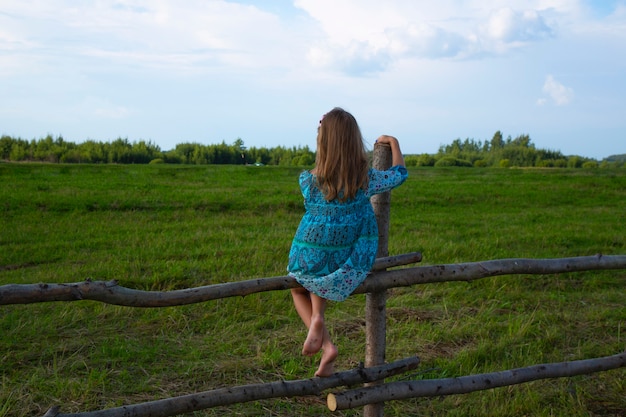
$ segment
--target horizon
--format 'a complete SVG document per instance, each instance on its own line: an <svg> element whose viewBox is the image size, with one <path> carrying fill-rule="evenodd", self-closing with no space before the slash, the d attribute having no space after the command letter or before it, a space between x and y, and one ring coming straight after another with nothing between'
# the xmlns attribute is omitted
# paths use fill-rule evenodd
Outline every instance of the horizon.
<svg viewBox="0 0 626 417"><path fill-rule="evenodd" d="M158 146L159 152L166 153L175 151L177 146L186 144L193 145L199 145L208 147L213 146L218 146L224 144L227 146L236 146L236 142L241 140L242 151L244 152L252 148L272 150L274 148L281 147L287 149L293 148L305 150L306 149L314 153L316 152L316 148L312 148L307 145L300 145L286 146L280 144L268 147L254 145L250 147L246 145L244 141L239 138L230 143L223 141L216 143L203 143L196 141L182 142L175 144L173 148L164 149L154 142L149 140L132 140L128 138L119 137L113 140L100 141L90 140L102 144L111 144L116 141L121 140L133 145L143 142L149 145ZM588 159L595 160L599 162L615 157L626 157L626 152L622 154L614 154L608 155L602 158L595 158L580 154L565 154L557 149L551 149L540 147L530 139L529 146L538 151L558 152L565 158L580 157L584 159ZM79 145L88 141L77 142L66 140L61 134L56 137L50 134L45 137L28 139L22 138L12 138L13 140L38 141L44 140L49 137L54 140L61 138L64 142ZM403 156L419 156L423 155L436 156L439 152L440 148L451 145L452 141L448 144L442 144L436 152L428 153L424 152L420 153L408 153L403 151ZM472 138L467 138L471 142L473 142L481 147L484 141L474 141ZM507 136L504 140L514 140L518 137ZM373 146L371 149L367 148L367 152L373 152Z"/></svg>

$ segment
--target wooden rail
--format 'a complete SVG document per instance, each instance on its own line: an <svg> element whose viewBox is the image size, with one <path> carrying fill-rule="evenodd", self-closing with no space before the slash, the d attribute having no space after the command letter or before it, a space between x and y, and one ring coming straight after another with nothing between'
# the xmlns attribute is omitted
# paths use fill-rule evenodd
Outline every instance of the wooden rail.
<svg viewBox="0 0 626 417"><path fill-rule="evenodd" d="M331 411L353 408L373 403L380 403L392 400L403 400L412 398L441 396L467 393L523 383L542 379L568 377L611 370L626 366L626 352L606 357L567 362L544 364L497 372L443 379L408 381L401 381L380 385L374 388L369 387L347 391L342 393L327 395L327 405Z"/></svg>
<svg viewBox="0 0 626 417"><path fill-rule="evenodd" d="M415 369L419 363L419 358L411 357L380 366L367 369L362 367L347 371L336 373L329 377L290 381L281 381L224 388L193 394L143 403L90 412L62 414L59 407L51 407L43 417L165 417L202 410L209 408L272 398L287 397L297 397L309 395L318 395L327 389L343 386L348 386L383 379Z"/></svg>
<svg viewBox="0 0 626 417"><path fill-rule="evenodd" d="M91 300L116 305L132 307L168 307L185 305L238 296L242 297L255 293L288 289L300 286L293 277L286 276L262 278L243 281L211 285L179 290L167 291L146 291L123 287L116 280L106 281L95 281L87 280L83 282L71 283L8 284L0 286L0 305L37 303L46 302ZM374 266L374 271L379 271L388 268L420 262L422 257L418 251L413 253L377 259ZM364 293L362 289L356 292Z"/></svg>
<svg viewBox="0 0 626 417"><path fill-rule="evenodd" d="M123 287L115 281L90 281L61 284L51 283L29 284L9 284L0 286L0 305L63 301L93 300L110 304L134 307L164 307L184 305L237 296L244 296L260 292L282 290L292 288L298 285L294 279L286 276L211 285L181 290L165 291L145 291ZM466 263L424 266L373 272L354 293L370 293L392 288L439 282L468 281L489 277L508 275L550 274L599 270L613 270L626 269L626 255L596 255L580 257L547 259L534 259L518 258ZM421 258L419 252L380 260L382 264L392 264L397 266L399 262L415 262Z"/></svg>

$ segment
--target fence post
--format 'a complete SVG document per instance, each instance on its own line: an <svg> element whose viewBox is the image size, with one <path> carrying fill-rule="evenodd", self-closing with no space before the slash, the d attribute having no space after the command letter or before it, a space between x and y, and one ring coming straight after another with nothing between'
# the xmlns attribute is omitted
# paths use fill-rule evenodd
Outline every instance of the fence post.
<svg viewBox="0 0 626 417"><path fill-rule="evenodd" d="M383 364L385 360L386 340L386 304L387 290L366 294L366 349L365 366L370 367ZM388 245L390 202L390 192L372 196L371 201L377 219L379 236L377 258L388 256ZM380 170L391 168L392 157L390 145L376 143L373 149L373 168ZM364 417L382 417L384 413L384 403L365 405L364 410ZM382 382L374 382L366 385L374 385Z"/></svg>

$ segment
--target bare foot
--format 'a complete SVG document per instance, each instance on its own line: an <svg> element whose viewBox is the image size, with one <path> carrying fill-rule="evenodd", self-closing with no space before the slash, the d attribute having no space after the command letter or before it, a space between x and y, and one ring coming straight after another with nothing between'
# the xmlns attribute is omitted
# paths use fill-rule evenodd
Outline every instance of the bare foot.
<svg viewBox="0 0 626 417"><path fill-rule="evenodd" d="M311 356L315 354L320 351L322 346L323 340L324 330L325 328L323 319L320 317L315 317L317 318L312 318L308 334L303 346L302 354L306 356Z"/></svg>
<svg viewBox="0 0 626 417"><path fill-rule="evenodd" d="M338 349L332 343L328 343L328 346L325 346L323 352L319 368L318 369L315 374L316 377L326 377L331 376L334 372L334 364L336 359L338 355Z"/></svg>

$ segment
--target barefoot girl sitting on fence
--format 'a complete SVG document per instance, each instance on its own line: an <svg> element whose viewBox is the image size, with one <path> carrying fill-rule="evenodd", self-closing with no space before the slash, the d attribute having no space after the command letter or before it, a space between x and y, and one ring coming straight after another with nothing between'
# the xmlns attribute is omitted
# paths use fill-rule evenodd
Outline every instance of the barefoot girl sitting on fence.
<svg viewBox="0 0 626 417"><path fill-rule="evenodd" d="M378 230L375 215L369 199L372 195L388 191L402 184L408 176L397 138L385 135L378 137L377 142L390 145L392 153L392 169L381 171L369 168L366 151L358 124L351 114L338 107L323 116L318 129L315 167L310 171L303 172L298 179L304 197L305 213L296 232L289 255L288 271L302 287L291 289L295 308L308 329L308 334L303 346L302 355L312 356L322 350L322 358L316 376L330 376L334 371L334 362L338 354L337 348L332 342L324 321L326 300L343 301L362 283L371 269L375 260L378 244Z"/></svg>

